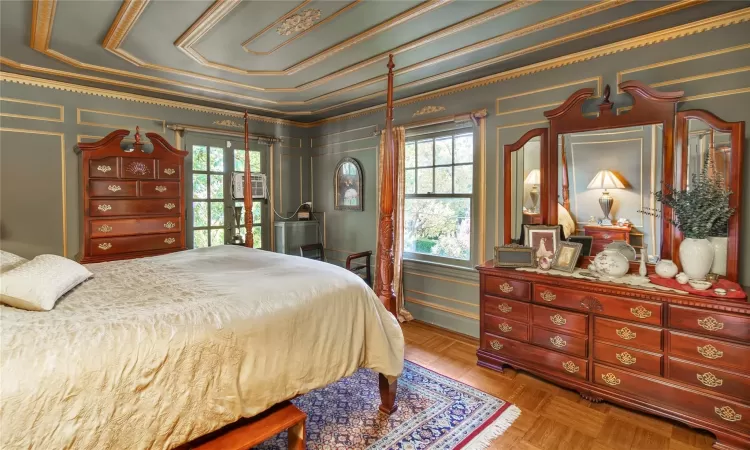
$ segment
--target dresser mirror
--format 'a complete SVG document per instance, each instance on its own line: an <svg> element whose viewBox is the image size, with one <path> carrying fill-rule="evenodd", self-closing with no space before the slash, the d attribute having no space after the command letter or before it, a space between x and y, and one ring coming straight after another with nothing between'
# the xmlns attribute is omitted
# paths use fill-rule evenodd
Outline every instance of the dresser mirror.
<svg viewBox="0 0 750 450"><path fill-rule="evenodd" d="M547 139L547 129L539 128L528 132L514 144L505 146L505 170L504 174L505 192L509 194L504 205L504 216L505 244L518 241L523 231L523 224L543 224L543 206L547 200L547 185L543 183L542 170L542 154L546 157Z"/></svg>

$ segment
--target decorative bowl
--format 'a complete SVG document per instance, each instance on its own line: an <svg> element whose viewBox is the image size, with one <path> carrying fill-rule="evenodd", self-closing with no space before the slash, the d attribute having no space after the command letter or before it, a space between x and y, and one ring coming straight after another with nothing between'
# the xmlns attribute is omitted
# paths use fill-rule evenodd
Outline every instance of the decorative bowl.
<svg viewBox="0 0 750 450"><path fill-rule="evenodd" d="M721 288L717 288L713 290L715 294L721 296L725 296L727 295L727 291L725 289Z"/></svg>
<svg viewBox="0 0 750 450"><path fill-rule="evenodd" d="M689 277L683 271L676 276L676 280L681 284L685 284L688 283L689 279Z"/></svg>
<svg viewBox="0 0 750 450"><path fill-rule="evenodd" d="M629 261L624 255L616 250L606 249L596 255L593 262L596 272L615 278L623 277L629 270Z"/></svg>
<svg viewBox="0 0 750 450"><path fill-rule="evenodd" d="M709 289L712 285L712 283L707 281L699 280L689 280L688 282L690 286L697 290L705 290Z"/></svg>
<svg viewBox="0 0 750 450"><path fill-rule="evenodd" d="M637 253L635 249L631 245L624 241L613 241L604 248L610 250L614 250L620 253L625 256L628 261L635 261Z"/></svg>
<svg viewBox="0 0 750 450"><path fill-rule="evenodd" d="M656 274L663 278L672 278L676 276L679 270L676 264L671 260L660 260L655 266L655 270Z"/></svg>

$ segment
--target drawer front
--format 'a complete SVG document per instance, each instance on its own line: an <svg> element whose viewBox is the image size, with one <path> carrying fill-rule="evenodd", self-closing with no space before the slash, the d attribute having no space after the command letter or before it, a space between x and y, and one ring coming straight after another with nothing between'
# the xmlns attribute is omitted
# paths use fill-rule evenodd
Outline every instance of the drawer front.
<svg viewBox="0 0 750 450"><path fill-rule="evenodd" d="M594 335L596 339L601 339L621 345L660 352L663 348L662 341L662 329L637 325L630 323L617 321L596 317L594 323Z"/></svg>
<svg viewBox="0 0 750 450"><path fill-rule="evenodd" d="M162 234L138 236L119 237L90 239L91 244L90 252L92 255L99 256L111 254L126 253L150 250L177 248L181 247L180 233L172 233L168 234Z"/></svg>
<svg viewBox="0 0 750 450"><path fill-rule="evenodd" d="M526 323L507 319L507 318L498 317L487 314L485 314L485 331L498 335L513 339L519 340L524 342L528 341L528 327Z"/></svg>
<svg viewBox="0 0 750 450"><path fill-rule="evenodd" d="M599 253L603 252L609 244L614 241L609 240L605 240L595 239L592 244L591 253L592 257Z"/></svg>
<svg viewBox="0 0 750 450"><path fill-rule="evenodd" d="M89 197L135 197L137 194L137 186L135 181L105 180L97 180L93 179L89 181Z"/></svg>
<svg viewBox="0 0 750 450"><path fill-rule="evenodd" d="M682 358L713 366L722 367L738 370L742 373L750 373L750 347L725 342L705 337L680 333L670 330L668 335L670 356Z"/></svg>
<svg viewBox="0 0 750 450"><path fill-rule="evenodd" d="M595 364L594 371L594 382L600 385L626 392L636 395L651 402L697 415L710 421L734 428L750 429L750 408L737 403L702 394L695 391L667 384L662 380L650 378L631 372Z"/></svg>
<svg viewBox="0 0 750 450"><path fill-rule="evenodd" d="M107 158L89 160L89 176L93 178L119 178L118 163L118 157L109 157Z"/></svg>
<svg viewBox="0 0 750 450"><path fill-rule="evenodd" d="M740 340L741 341L750 341L750 317L735 315L673 305L669 305L669 323L671 327L691 331L702 334L723 338Z"/></svg>
<svg viewBox="0 0 750 450"><path fill-rule="evenodd" d="M544 305L574 309L587 312L588 310L582 301L586 297L585 293L568 289L548 286L534 283L532 302Z"/></svg>
<svg viewBox="0 0 750 450"><path fill-rule="evenodd" d="M622 241L629 241L629 232L626 230L599 230L585 229L585 235L590 236L597 240L611 241L610 242L619 240Z"/></svg>
<svg viewBox="0 0 750 450"><path fill-rule="evenodd" d="M154 181L141 181L139 184L139 195L142 197L156 197L160 198L171 197L180 197L180 182Z"/></svg>
<svg viewBox="0 0 750 450"><path fill-rule="evenodd" d="M151 179L155 179L155 166L156 160L143 158L122 158L121 165L122 163L121 178Z"/></svg>
<svg viewBox="0 0 750 450"><path fill-rule="evenodd" d="M174 214L180 212L180 199L160 199L158 200L90 200L89 214L92 216L109 216L140 215Z"/></svg>
<svg viewBox="0 0 750 450"><path fill-rule="evenodd" d="M145 234L160 233L171 233L181 231L181 219L177 216L172 217L156 218L120 219L100 219L90 221L91 231L91 238L115 236L121 236Z"/></svg>
<svg viewBox="0 0 750 450"><path fill-rule="evenodd" d="M585 314L575 313L568 311L544 307L537 305L532 305L532 324L558 330L568 333L575 333L586 334L588 326L588 316Z"/></svg>
<svg viewBox="0 0 750 450"><path fill-rule="evenodd" d="M531 333L531 343L557 351L563 352L582 357L587 357L587 337L564 334L556 331L548 330L533 325Z"/></svg>
<svg viewBox="0 0 750 450"><path fill-rule="evenodd" d="M696 364L678 359L669 358L669 378L675 380L694 385L710 391L724 394L746 400L750 400L750 378L737 374L717 369Z"/></svg>
<svg viewBox="0 0 750 450"><path fill-rule="evenodd" d="M181 174L182 166L178 163L170 163L163 161L159 161L159 167L158 174L157 178L162 179L171 179L178 180L181 178Z"/></svg>
<svg viewBox="0 0 750 450"><path fill-rule="evenodd" d="M537 366L541 366L557 373L581 379L586 380L588 376L588 361L580 358L552 351L485 333L482 344L486 350L499 356L533 363Z"/></svg>
<svg viewBox="0 0 750 450"><path fill-rule="evenodd" d="M496 316L525 322L528 321L528 314L530 305L527 303L499 298L486 295L483 298L485 314L490 314Z"/></svg>
<svg viewBox="0 0 750 450"><path fill-rule="evenodd" d="M485 289L486 293L503 297L520 300L529 301L531 292L530 283L501 277L487 275L485 278Z"/></svg>
<svg viewBox="0 0 750 450"><path fill-rule="evenodd" d="M616 346L605 342L594 342L594 357L597 361L627 368L658 376L662 375L662 355L633 349Z"/></svg>

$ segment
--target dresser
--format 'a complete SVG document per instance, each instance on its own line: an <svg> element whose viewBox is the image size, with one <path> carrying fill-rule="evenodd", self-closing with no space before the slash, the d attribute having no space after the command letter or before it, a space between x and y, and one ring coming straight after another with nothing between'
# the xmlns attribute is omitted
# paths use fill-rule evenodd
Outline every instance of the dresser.
<svg viewBox="0 0 750 450"><path fill-rule="evenodd" d="M495 268L489 262L476 268L480 271L480 320L481 342L477 353L479 365L501 371L504 365L522 369L576 391L591 401L606 400L683 422L697 428L707 429L716 435L722 448L750 449L750 302L717 300L691 295L682 295L516 270Z"/></svg>
<svg viewBox="0 0 750 450"><path fill-rule="evenodd" d="M622 227L618 226L586 225L584 227L584 235L593 237L591 254L594 255L604 250L607 245L615 241L624 241L630 244L631 242L630 236L632 227L630 225Z"/></svg>
<svg viewBox="0 0 750 450"><path fill-rule="evenodd" d="M141 141L140 133L136 132L134 142L121 145L123 139L129 135L128 130L119 130L94 143L80 143L75 147L80 156L83 219L81 249L78 258L82 263L89 263L158 255L185 249L185 210L183 169L186 152L175 149L162 137L154 133L145 133L151 145Z"/></svg>

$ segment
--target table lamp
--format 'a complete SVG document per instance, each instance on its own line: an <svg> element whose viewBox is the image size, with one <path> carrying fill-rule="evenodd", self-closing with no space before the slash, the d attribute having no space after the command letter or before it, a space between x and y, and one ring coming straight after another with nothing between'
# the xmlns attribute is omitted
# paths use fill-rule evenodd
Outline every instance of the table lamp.
<svg viewBox="0 0 750 450"><path fill-rule="evenodd" d="M538 185L540 184L540 169L534 169L529 172L523 184L532 185L531 191L529 193L530 197L532 201L532 212L537 213L537 206L539 199Z"/></svg>
<svg viewBox="0 0 750 450"><path fill-rule="evenodd" d="M602 225L611 226L612 222L609 218L609 214L614 200L606 189L622 189L626 188L616 175L609 170L599 170L587 187L587 189L604 189L602 195L599 199L599 203L604 215L604 220L602 221Z"/></svg>

